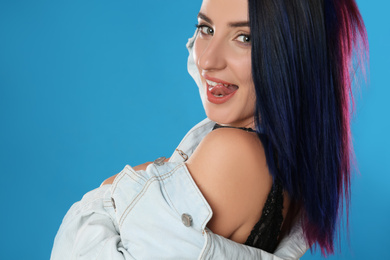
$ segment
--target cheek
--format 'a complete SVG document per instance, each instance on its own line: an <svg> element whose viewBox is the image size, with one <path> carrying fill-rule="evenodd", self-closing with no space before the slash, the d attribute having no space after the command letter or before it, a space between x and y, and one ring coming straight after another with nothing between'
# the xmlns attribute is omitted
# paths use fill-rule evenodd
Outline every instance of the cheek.
<svg viewBox="0 0 390 260"><path fill-rule="evenodd" d="M256 104L256 93L254 85L252 80L250 77L250 83L247 85L249 86L248 91L248 103L253 111L254 112Z"/></svg>
<svg viewBox="0 0 390 260"><path fill-rule="evenodd" d="M256 98L255 88L252 77L251 66L251 60L250 53L245 53L245 55L241 55L241 59L238 58L231 60L231 64L234 65L235 74L239 77L239 81L241 85L241 87L245 90L242 97L245 101L249 110L253 110L255 106Z"/></svg>
<svg viewBox="0 0 390 260"><path fill-rule="evenodd" d="M243 75L243 80L246 84L250 84L254 89L251 68L251 61L250 57L248 58L246 58L242 63L240 67L241 70L240 75Z"/></svg>
<svg viewBox="0 0 390 260"><path fill-rule="evenodd" d="M239 50L241 51L232 52L235 54L230 56L229 59L229 64L234 73L237 77L239 80L241 84L246 84L244 85L252 84L251 61L251 54L249 50L245 51Z"/></svg>

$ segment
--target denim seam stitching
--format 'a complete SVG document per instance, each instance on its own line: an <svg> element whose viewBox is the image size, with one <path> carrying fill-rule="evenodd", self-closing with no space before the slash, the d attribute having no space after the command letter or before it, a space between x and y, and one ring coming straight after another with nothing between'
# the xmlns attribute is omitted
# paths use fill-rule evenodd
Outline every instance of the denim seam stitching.
<svg viewBox="0 0 390 260"><path fill-rule="evenodd" d="M126 174L127 176L127 174L123 169L118 175L116 179L115 177L113 184L111 194L114 194L116 190L118 183Z"/></svg>
<svg viewBox="0 0 390 260"><path fill-rule="evenodd" d="M147 180L147 178L142 174L138 171L134 171L136 174L138 176L146 182Z"/></svg>
<svg viewBox="0 0 390 260"><path fill-rule="evenodd" d="M160 179L156 176L154 176L148 180L145 184L143 188L134 198L130 204L129 204L120 218L119 222L119 226L122 226L125 218L126 218L129 213L134 207L137 203L145 194L150 185L154 182L159 180ZM163 175L167 175L170 174L173 170L177 168L176 166L174 169Z"/></svg>
<svg viewBox="0 0 390 260"><path fill-rule="evenodd" d="M159 180L155 177L152 177L146 184L142 190L137 194L130 204L129 204L120 218L119 222L119 226L122 226L124 221L127 216L137 203L145 194L150 185L154 182Z"/></svg>
<svg viewBox="0 0 390 260"><path fill-rule="evenodd" d="M206 244L204 250L203 249L199 258L200 259L204 259L207 254L209 254L211 246L210 240L211 242L211 237L209 233L206 230Z"/></svg>
<svg viewBox="0 0 390 260"><path fill-rule="evenodd" d="M138 184L142 186L143 184L138 181L133 175L134 174L129 175L131 174L127 175L133 180L138 183Z"/></svg>

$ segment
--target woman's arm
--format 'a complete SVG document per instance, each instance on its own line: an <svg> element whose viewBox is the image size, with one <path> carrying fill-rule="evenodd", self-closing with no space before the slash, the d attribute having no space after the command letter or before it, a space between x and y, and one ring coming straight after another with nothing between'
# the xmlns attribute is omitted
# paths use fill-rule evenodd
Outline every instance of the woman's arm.
<svg viewBox="0 0 390 260"><path fill-rule="evenodd" d="M114 220L113 209L107 196L110 191L110 185L106 185L88 193L83 196L82 200L74 204L69 210L64 218L60 228L55 239L51 255L51 260L87 259L90 260L124 260L133 259L121 243L121 238Z"/></svg>
<svg viewBox="0 0 390 260"><path fill-rule="evenodd" d="M151 214L160 228L166 229L166 232L159 232L156 228L144 223L144 217L135 217L139 221L135 224L130 217L124 218L125 209L132 205L132 199L127 203L118 199L122 198L127 199L122 196L115 196L116 191L129 192L135 187L126 184L133 178L132 174L137 174L127 166L118 177L113 185L105 185L86 194L81 201L72 206L65 217L56 237L51 258L55 260L60 259L112 259L116 260L131 259L145 259L137 256L145 251L147 255L153 254L158 255L169 255L171 259L183 259L179 257L187 253L180 250L184 245L194 247L190 254L194 259L230 259L234 255L239 256L243 259L261 259L265 260L284 259L298 259L308 248L297 239L287 239L277 251L281 253L273 255L258 249L239 244L210 232L194 234L191 228L184 226L179 219L176 228L172 228L172 223L167 226L162 214L167 213L171 222L170 211L165 204L156 202L156 197L151 194L153 199L147 207L154 212L159 212L159 214ZM190 181L186 165L175 163L168 163L163 166L153 167L148 167L145 172L139 172L148 175L155 175L157 170L160 177L171 173L181 179ZM201 198L194 189L190 184L176 187L184 191L177 194L176 203L184 199L190 208L201 209L193 204L198 200L190 199L189 195ZM199 210L191 211L185 211L190 212L194 218L194 224L199 223L197 216ZM293 230L292 235L298 238L302 236L301 232ZM163 192L160 188L155 186L150 192ZM159 194L157 200L164 201L165 195ZM199 241L193 239L205 237ZM113 201L114 197L116 201L116 207ZM188 236L187 232L191 232L192 235ZM143 197L149 196L146 192ZM158 248L163 240L162 247ZM140 241L142 245L136 245ZM174 190L170 189L171 192L177 192ZM137 224L140 220L141 226Z"/></svg>
<svg viewBox="0 0 390 260"><path fill-rule="evenodd" d="M192 176L213 210L213 216L207 226L215 233L231 239L236 242L244 243L253 227L260 218L262 207L258 205L264 205L272 183L272 178L269 174L262 145L256 134L246 132L236 129L225 129L214 130L205 137L196 149L194 153L187 162L187 166ZM143 170L152 162L149 162L133 167L134 171ZM111 184L117 175L114 175L103 182L102 185Z"/></svg>
<svg viewBox="0 0 390 260"><path fill-rule="evenodd" d="M103 185L103 186L86 194L81 201L73 205L65 217L57 234L53 247L51 259L112 259L116 260L129 259L135 259L123 245L123 241L127 239L124 231L121 235L116 219L110 192L112 185ZM208 256L215 256L215 259L231 259L232 251L244 259L261 259L265 260L278 259L297 259L303 255L308 248L303 239L301 224L297 222L289 235L282 240L274 254L270 254L261 250L239 244L225 238L212 233L208 233L213 239L207 241L206 248L210 253ZM196 147L200 141L211 129L214 123L206 119L190 130L176 149L188 155L192 154L193 147ZM178 162L183 158L174 153L172 159ZM146 171L155 169L151 167Z"/></svg>
<svg viewBox="0 0 390 260"><path fill-rule="evenodd" d="M251 230L260 218L263 206L266 200L272 184L272 178L268 171L263 148L261 142L255 133L246 132L238 129L225 128L215 130L210 133L204 138L186 164L193 178L204 196L210 205L213 211L213 216L207 226L215 233L231 239L236 242L243 243L245 242Z"/></svg>

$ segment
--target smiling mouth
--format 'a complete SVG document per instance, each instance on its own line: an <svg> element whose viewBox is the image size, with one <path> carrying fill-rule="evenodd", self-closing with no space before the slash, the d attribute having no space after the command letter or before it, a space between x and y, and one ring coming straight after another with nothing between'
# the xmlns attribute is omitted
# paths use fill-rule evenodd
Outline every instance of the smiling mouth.
<svg viewBox="0 0 390 260"><path fill-rule="evenodd" d="M225 84L208 80L206 79L208 91L215 97L220 98L230 95L235 92L238 88L238 86L233 84Z"/></svg>
<svg viewBox="0 0 390 260"><path fill-rule="evenodd" d="M226 82L217 82L206 79L206 84L207 100L212 103L217 105L222 104L226 102L232 98L237 91L239 87L238 86L233 84L229 84Z"/></svg>

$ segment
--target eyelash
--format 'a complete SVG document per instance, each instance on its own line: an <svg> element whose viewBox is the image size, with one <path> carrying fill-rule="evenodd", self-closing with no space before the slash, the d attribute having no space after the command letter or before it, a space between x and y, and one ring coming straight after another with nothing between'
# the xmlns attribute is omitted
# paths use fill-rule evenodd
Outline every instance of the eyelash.
<svg viewBox="0 0 390 260"><path fill-rule="evenodd" d="M203 34L205 34L202 30L202 29L207 28L211 30L213 34L214 30L212 28L206 25L202 24L197 24L195 25L198 30L199 31ZM207 35L209 35L208 33Z"/></svg>
<svg viewBox="0 0 390 260"><path fill-rule="evenodd" d="M210 27L204 24L196 24L195 26L200 33L204 35L212 35L214 32L214 30ZM237 36L236 39L240 37L243 37L249 39L248 41L238 41L241 43L247 45L249 45L251 40L250 39L250 35L246 34L241 34ZM209 34L202 31L204 28L210 29Z"/></svg>

